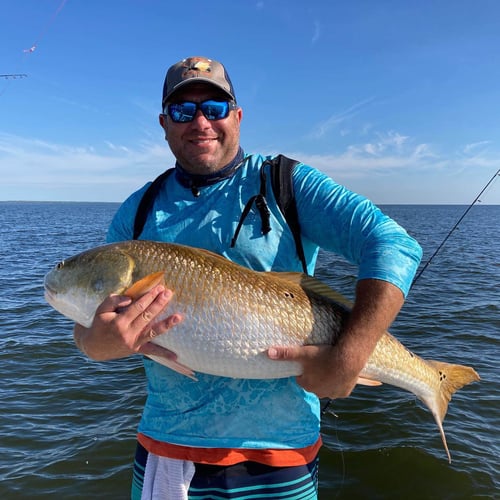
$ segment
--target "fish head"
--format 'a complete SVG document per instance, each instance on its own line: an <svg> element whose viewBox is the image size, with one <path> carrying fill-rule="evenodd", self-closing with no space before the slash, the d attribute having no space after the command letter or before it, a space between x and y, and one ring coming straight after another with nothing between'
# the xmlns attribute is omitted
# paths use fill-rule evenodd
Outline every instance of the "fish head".
<svg viewBox="0 0 500 500"><path fill-rule="evenodd" d="M44 282L46 300L52 307L65 316L86 327L90 327L97 308L109 294L120 294L130 286L135 265L133 257L126 252L121 246L112 244L94 248L59 262L45 277Z"/></svg>

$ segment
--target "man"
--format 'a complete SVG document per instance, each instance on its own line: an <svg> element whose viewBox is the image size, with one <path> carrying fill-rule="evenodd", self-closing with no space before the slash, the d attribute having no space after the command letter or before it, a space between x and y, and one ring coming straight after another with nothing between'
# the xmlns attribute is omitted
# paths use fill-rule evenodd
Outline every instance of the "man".
<svg viewBox="0 0 500 500"><path fill-rule="evenodd" d="M273 380L238 380L199 374L197 383L145 357L144 361L148 384L148 397L139 428L132 498L231 498L317 498L317 454L321 445L319 397L347 398L378 340L399 312L421 257L419 245L369 201L339 185L319 171L301 163L293 170L293 182L308 273L313 273L319 247L338 253L360 266L353 310L339 342L334 346L270 347L268 354L274 361L295 360L303 365L303 374L296 378ZM258 209L241 218L246 203L259 192L261 167L266 158L260 155L246 155L240 147L239 135L242 110L237 104L233 87L223 64L201 57L190 57L173 65L166 74L159 120L176 161L174 174L166 177L139 238L173 242L205 248L256 270L301 271L292 233L277 205L271 189L266 193L271 231L262 234ZM99 308L91 328L75 325L75 342L84 353L99 361L136 354L155 354L174 359L176 355L150 342L152 336L165 333L183 318L178 313L161 320L156 319L173 294L159 285L136 301L118 295L107 298ZM132 239L135 214L148 184L130 196L119 209L108 232L108 242ZM238 239L231 245L236 229L242 219Z"/></svg>

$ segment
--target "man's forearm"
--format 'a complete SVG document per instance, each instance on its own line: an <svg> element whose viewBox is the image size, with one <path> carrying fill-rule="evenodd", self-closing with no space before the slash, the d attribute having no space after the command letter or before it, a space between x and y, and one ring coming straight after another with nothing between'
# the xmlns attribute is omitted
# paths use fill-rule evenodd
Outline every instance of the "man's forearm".
<svg viewBox="0 0 500 500"><path fill-rule="evenodd" d="M403 292L397 287L388 282L375 279L365 279L358 282L356 289L356 298L349 318L336 347L341 351L346 363L352 371L358 373L362 370L381 336L387 331L399 312L404 302Z"/></svg>

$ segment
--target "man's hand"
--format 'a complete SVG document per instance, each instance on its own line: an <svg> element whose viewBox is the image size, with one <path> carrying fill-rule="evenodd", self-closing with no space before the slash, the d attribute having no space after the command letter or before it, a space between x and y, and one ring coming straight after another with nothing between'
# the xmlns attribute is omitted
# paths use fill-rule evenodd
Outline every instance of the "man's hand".
<svg viewBox="0 0 500 500"><path fill-rule="evenodd" d="M381 336L385 333L403 305L404 298L400 289L388 282L372 279L358 281L355 302L346 325L343 329L337 342L333 346L325 345L285 347L276 346L268 350L268 356L272 359L278 360L295 361L301 363L303 367L303 374L297 377L297 382L306 390L314 393L321 398L343 398L349 396L356 384L359 374L362 370Z"/></svg>
<svg viewBox="0 0 500 500"><path fill-rule="evenodd" d="M274 347L268 350L268 355L271 359L292 361L299 362L303 367L303 373L295 379L307 391L315 393L319 398L326 398L335 399L348 397L356 384L359 372L364 366L363 362L358 371L358 365L349 363L344 355L337 346L325 345L315 345L312 346Z"/></svg>
<svg viewBox="0 0 500 500"><path fill-rule="evenodd" d="M161 285L158 285L135 301L126 296L112 295L105 299L97 309L91 328L86 328L76 323L74 330L74 336L76 344L81 351L92 359L100 361L125 357L137 353L161 356L168 359L175 360L176 354L151 342L152 339L182 321L182 315L174 314L158 321L158 317L168 304L172 297L172 292Z"/></svg>

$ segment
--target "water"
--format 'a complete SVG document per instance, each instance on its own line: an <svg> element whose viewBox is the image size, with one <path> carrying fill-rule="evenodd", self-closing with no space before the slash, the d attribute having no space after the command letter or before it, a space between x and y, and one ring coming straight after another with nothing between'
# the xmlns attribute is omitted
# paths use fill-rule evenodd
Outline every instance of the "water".
<svg viewBox="0 0 500 500"><path fill-rule="evenodd" d="M103 363L91 362L79 353L72 342L72 323L53 310L43 301L43 275L60 259L103 242L106 229L118 205L99 203L0 203L0 288L3 294L0 309L0 495L6 499L127 499L136 429L144 400L145 384L140 359L132 358ZM324 417L320 472L320 499L447 499L500 498L499 377L498 371L500 318L499 206L474 206L414 287L391 332L421 357L471 365L480 373L482 380L461 390L453 398L444 425L453 462L449 465L431 414L410 394L392 387L357 388L349 399L336 401ZM455 206L388 206L383 209L408 229L423 245L426 261L467 207ZM321 257L317 275L351 297L356 269L336 257L325 253Z"/></svg>

